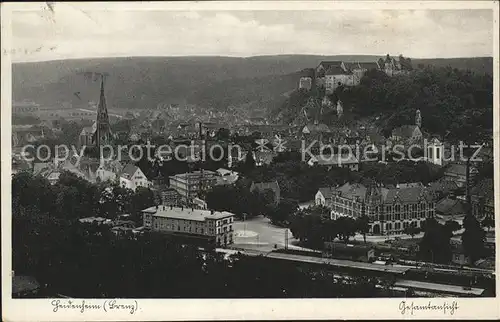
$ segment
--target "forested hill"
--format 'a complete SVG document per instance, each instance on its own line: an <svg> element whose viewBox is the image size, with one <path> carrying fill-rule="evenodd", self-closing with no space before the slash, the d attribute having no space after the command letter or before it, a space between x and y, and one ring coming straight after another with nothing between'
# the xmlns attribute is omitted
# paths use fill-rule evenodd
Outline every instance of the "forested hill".
<svg viewBox="0 0 500 322"><path fill-rule="evenodd" d="M422 119L422 129L426 132L453 140L480 141L492 139L493 119L493 79L490 75L478 74L448 67L435 67L431 66L416 70L408 75L389 77L384 73L376 70L370 71L362 78L359 85L352 87L338 87L329 98L334 103L339 99L343 102L344 112L343 118L364 120L368 123L376 124L386 136L396 127L406 124L415 124L415 113L417 109L421 111ZM283 122L291 122L310 98L321 101L323 94L319 91L308 92L302 90L293 92L274 114L281 116ZM325 110L321 116L321 121L329 124L328 118L334 112L333 108Z"/></svg>
<svg viewBox="0 0 500 322"><path fill-rule="evenodd" d="M13 64L13 100L18 101L30 98L43 106L59 106L64 102L70 102L75 107L86 107L89 101L96 101L99 89L98 84L85 80L80 72L93 71L106 72L110 74L106 89L109 106L117 108L154 108L161 103L189 103L204 107L224 108L228 105L240 106L249 109L258 108L266 110L282 103L285 98L284 94L294 89L298 80L297 72L306 67L313 67L323 60L366 61L375 61L380 57L359 55L343 56L283 55L279 56L261 56L245 58L217 57L141 57L69 60ZM492 58L458 58L456 59L414 59L412 63L416 66L420 64L449 65L454 68L470 69L479 73L492 73ZM78 97L73 94L79 92Z"/></svg>

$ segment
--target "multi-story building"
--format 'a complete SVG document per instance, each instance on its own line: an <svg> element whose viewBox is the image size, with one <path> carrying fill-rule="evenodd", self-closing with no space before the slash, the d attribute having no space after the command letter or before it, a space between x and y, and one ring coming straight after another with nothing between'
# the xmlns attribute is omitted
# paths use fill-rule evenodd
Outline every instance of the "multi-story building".
<svg viewBox="0 0 500 322"><path fill-rule="evenodd" d="M148 208L143 211L143 223L145 228L154 231L206 239L218 246L225 246L233 243L233 230L234 214L227 212L217 212L209 210L168 206L162 205Z"/></svg>
<svg viewBox="0 0 500 322"><path fill-rule="evenodd" d="M331 208L331 218L335 219L340 216L345 216L355 218L365 215L369 218L370 226L370 233L377 235L384 234L382 235L400 233L410 225L416 225L416 227L421 227L421 223L435 215L435 205L431 194L426 187L420 186L414 186L399 188L390 188L371 186L368 187L357 183L353 184L347 183L342 186L334 189L327 188L323 188L319 190L316 196L316 202Z"/></svg>
<svg viewBox="0 0 500 322"><path fill-rule="evenodd" d="M36 102L28 101L24 101L20 102L13 102L12 107L12 113L13 115L38 117L39 115L40 109L40 105L35 103Z"/></svg>
<svg viewBox="0 0 500 322"><path fill-rule="evenodd" d="M190 202L193 198L197 197L200 191L205 191L213 187L217 182L217 178L218 174L212 171L206 170L200 170L187 173L179 174L169 177L170 187L176 190L181 196L185 202Z"/></svg>
<svg viewBox="0 0 500 322"><path fill-rule="evenodd" d="M182 201L182 197L177 190L176 190L172 188L168 188L161 192L162 197L162 201L163 205L171 206L169 205L178 206L183 205Z"/></svg>

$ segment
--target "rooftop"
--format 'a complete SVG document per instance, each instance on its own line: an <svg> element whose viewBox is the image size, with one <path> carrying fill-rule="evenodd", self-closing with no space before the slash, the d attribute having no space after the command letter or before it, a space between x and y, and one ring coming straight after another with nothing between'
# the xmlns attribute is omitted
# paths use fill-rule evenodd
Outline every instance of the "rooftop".
<svg viewBox="0 0 500 322"><path fill-rule="evenodd" d="M154 216L167 218L188 220L197 221L204 221L207 219L220 219L235 216L232 213L225 211L220 212L216 211L196 209L190 208L177 207L163 206L154 206L143 210L143 212L153 214Z"/></svg>

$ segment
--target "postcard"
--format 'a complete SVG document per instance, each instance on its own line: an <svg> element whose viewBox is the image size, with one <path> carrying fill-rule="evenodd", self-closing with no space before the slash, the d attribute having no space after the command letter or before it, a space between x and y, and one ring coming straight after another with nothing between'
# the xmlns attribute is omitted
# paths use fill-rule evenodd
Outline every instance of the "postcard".
<svg viewBox="0 0 500 322"><path fill-rule="evenodd" d="M80 321L376 319L499 319L497 231L500 207L499 126L499 1L256 1L184 2L43 2L2 4L2 125L2 301L4 321Z"/></svg>

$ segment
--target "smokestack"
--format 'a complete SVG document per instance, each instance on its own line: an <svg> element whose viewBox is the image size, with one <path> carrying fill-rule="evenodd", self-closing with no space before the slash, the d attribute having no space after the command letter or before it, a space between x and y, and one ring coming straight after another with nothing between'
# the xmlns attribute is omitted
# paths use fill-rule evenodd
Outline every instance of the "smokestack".
<svg viewBox="0 0 500 322"><path fill-rule="evenodd" d="M173 205L170 205L170 209L172 210L173 209Z"/></svg>

